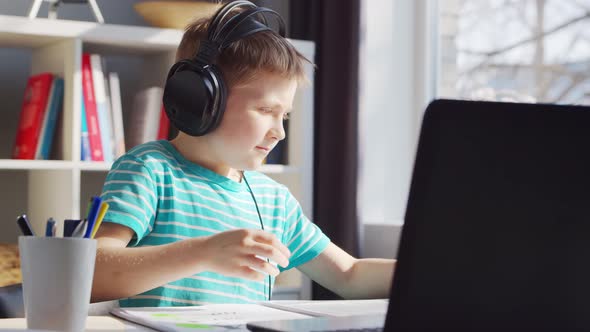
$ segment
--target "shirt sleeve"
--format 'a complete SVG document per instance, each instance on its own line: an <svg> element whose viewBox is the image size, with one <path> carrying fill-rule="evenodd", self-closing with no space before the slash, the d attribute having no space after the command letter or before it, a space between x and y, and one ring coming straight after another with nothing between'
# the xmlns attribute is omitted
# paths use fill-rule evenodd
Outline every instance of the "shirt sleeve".
<svg viewBox="0 0 590 332"><path fill-rule="evenodd" d="M287 246L291 253L289 264L286 268L278 267L280 271L287 270L298 266L308 262L318 256L330 243L330 239L321 231L319 227L309 220L304 214L299 202L288 192L285 205L286 221L287 228L284 234L283 243Z"/></svg>
<svg viewBox="0 0 590 332"><path fill-rule="evenodd" d="M155 180L149 169L140 161L130 156L123 156L114 163L106 178L101 196L102 199L110 205L104 218L104 222L116 223L131 228L135 233L129 245L136 246L142 238L152 230L155 219L155 214L157 203L157 194Z"/></svg>

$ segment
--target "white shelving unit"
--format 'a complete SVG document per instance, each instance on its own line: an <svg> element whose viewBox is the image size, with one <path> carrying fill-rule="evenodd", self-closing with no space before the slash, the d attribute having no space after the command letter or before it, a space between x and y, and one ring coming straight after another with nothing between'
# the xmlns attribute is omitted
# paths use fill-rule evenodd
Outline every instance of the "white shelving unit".
<svg viewBox="0 0 590 332"><path fill-rule="evenodd" d="M109 163L80 161L80 133L82 92L81 69L82 52L100 53L106 60L108 71L116 71L120 74L124 117L131 106L133 95L138 89L149 86L163 86L168 69L174 62L175 51L183 32L179 30L104 24L84 22L0 15L0 49L19 49L30 53L30 71L21 73L25 77L47 71L63 77L65 85L62 131L56 136L62 156L61 160L12 160L10 155L0 155L0 182L5 187L0 193L0 207L4 220L0 227L0 242L16 243L18 235L15 220L18 214L27 213L32 221L34 230L40 233L43 229L45 220L50 216L58 220L80 217L89 196L100 194L103 182L110 167ZM307 69L311 84L298 90L291 115L288 142L288 165L264 165L261 170L290 188L308 216L312 218L313 161L313 68L309 65ZM309 282L296 271L283 275L277 283L276 294L280 296L281 290L288 295L281 298L309 298L310 291ZM310 59L314 59L314 43L307 41L291 40L298 50ZM16 123L21 109L1 109L0 120L8 119ZM1 134L6 144L13 144L16 133L15 129ZM0 78L2 71L11 63L0 63ZM23 95L14 96L20 105Z"/></svg>

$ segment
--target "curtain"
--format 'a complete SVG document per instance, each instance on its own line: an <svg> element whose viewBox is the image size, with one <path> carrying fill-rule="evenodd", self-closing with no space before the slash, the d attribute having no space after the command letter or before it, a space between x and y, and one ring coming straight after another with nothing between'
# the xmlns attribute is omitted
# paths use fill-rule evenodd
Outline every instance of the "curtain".
<svg viewBox="0 0 590 332"><path fill-rule="evenodd" d="M314 144L314 203L313 220L334 243L355 257L359 256L359 225L357 213L358 126L358 100L360 13L360 0L291 0L289 10L289 36L294 39L313 40L316 46L316 57L314 61L317 67L314 83L314 109L315 113ZM314 299L337 299L336 295L314 283L312 291Z"/></svg>

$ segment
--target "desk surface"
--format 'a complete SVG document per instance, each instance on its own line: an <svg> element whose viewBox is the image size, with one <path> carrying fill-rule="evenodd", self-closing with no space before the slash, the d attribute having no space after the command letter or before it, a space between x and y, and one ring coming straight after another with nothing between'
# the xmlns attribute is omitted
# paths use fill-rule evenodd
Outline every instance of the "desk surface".
<svg viewBox="0 0 590 332"><path fill-rule="evenodd" d="M126 321L110 316L89 316L86 323L86 331L89 332L122 331L130 331L134 332L145 331L154 331L152 329ZM37 331L35 330L26 330L26 322L25 318L12 318L10 319L0 319L0 332L5 331Z"/></svg>

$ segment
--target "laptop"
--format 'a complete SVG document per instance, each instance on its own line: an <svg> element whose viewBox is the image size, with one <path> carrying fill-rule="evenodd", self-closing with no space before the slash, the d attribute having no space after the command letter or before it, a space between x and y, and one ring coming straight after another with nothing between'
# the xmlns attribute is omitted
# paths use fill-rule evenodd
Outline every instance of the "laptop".
<svg viewBox="0 0 590 332"><path fill-rule="evenodd" d="M569 331L590 330L590 107L447 100L436 100L429 105L425 112L421 130L395 272L386 316L330 318L315 318L285 321L255 322L246 325L251 331L329 331L367 328L386 331L471 331L538 330Z"/></svg>
<svg viewBox="0 0 590 332"><path fill-rule="evenodd" d="M253 331L325 331L367 328L388 331L521 331L538 330L569 331L590 330L590 107L467 101L437 100L430 104L424 114L395 272L386 317L380 323L362 321L360 317L334 318L315 318L299 320L251 323L246 326Z"/></svg>

